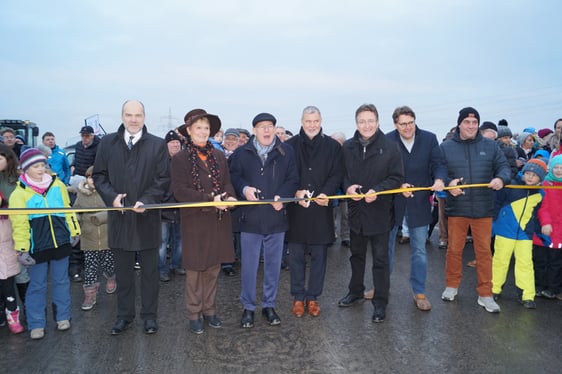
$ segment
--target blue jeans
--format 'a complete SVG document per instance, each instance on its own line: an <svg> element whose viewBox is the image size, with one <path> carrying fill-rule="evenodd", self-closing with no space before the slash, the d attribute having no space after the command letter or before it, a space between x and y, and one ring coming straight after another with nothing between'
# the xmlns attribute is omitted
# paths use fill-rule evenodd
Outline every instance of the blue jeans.
<svg viewBox="0 0 562 374"><path fill-rule="evenodd" d="M172 269L181 268L182 266L181 232L180 223L162 222L162 239L159 251L159 263L158 267L161 274L167 274ZM168 244L170 249L170 264L168 265L166 260L167 254L167 250Z"/></svg>
<svg viewBox="0 0 562 374"><path fill-rule="evenodd" d="M46 328L46 317L48 277L49 269L50 268L51 295L52 301L56 309L56 315L54 316L56 321L70 320L71 313L70 282L68 276L68 272L69 256L62 259L41 263L31 266L28 270L30 278L30 282L26 294L26 309L27 321L29 330L37 328Z"/></svg>
<svg viewBox="0 0 562 374"><path fill-rule="evenodd" d="M409 234L410 240L409 244L411 249L411 259L410 282L414 294L425 294L425 286L427 275L427 263L426 242L428 230L428 225L417 227L409 227ZM393 270L395 242L398 230L398 226L394 226L389 237L389 269L392 274Z"/></svg>

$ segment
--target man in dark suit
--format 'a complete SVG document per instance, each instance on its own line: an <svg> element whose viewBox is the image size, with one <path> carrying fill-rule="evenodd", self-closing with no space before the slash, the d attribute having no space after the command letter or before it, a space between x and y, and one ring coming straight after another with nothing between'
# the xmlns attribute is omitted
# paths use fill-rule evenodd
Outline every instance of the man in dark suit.
<svg viewBox="0 0 562 374"><path fill-rule="evenodd" d="M146 204L161 203L170 184L168 152L164 140L148 133L144 124L145 116L144 105L135 99L124 102L122 109L122 123L117 132L104 136L99 146L94 166L93 176L96 187L107 206L120 207L132 207L132 210L118 211L110 211L108 215L108 240L110 248L114 250L116 272L118 305L117 320L112 329L112 335L119 335L131 324L135 316L135 250L139 253L141 268L140 285L142 304L140 316L144 321L144 331L148 334L156 333L158 327L156 321L159 288L158 251L161 239L161 212L157 210L145 210L142 206Z"/></svg>

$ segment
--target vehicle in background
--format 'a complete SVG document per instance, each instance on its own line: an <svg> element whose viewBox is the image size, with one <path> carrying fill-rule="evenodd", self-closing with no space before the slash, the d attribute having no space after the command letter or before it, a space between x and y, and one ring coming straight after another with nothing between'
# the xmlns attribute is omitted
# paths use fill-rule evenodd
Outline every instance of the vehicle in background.
<svg viewBox="0 0 562 374"><path fill-rule="evenodd" d="M17 133L15 134L23 136L26 141L26 145L32 147L36 147L38 144L39 128L36 123L32 122L28 120L16 120L4 119L0 121L0 129L8 127L13 129Z"/></svg>

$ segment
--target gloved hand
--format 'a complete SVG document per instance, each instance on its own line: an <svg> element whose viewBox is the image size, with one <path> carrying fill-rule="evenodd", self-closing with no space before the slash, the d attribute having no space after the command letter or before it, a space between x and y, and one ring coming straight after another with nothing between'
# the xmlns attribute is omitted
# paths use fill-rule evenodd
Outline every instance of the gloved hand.
<svg viewBox="0 0 562 374"><path fill-rule="evenodd" d="M78 235L73 237L72 236L71 246L74 247L77 245L80 240L80 236Z"/></svg>
<svg viewBox="0 0 562 374"><path fill-rule="evenodd" d="M36 264L36 261L32 258L28 252L19 252L18 256L18 260L22 265L27 266L31 266Z"/></svg>

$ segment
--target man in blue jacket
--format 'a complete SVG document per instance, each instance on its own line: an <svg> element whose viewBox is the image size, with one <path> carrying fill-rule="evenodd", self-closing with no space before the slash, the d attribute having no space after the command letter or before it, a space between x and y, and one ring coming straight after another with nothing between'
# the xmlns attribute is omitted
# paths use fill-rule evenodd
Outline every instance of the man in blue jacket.
<svg viewBox="0 0 562 374"><path fill-rule="evenodd" d="M462 276L462 255L465 245L467 232L470 226L473 239L474 250L476 257L476 269L478 282L477 289L478 296L477 303L491 313L500 313L500 308L492 297L492 257L490 245L494 212L494 192L501 189L510 182L511 170L505 157L495 141L483 137L479 131L480 114L473 107L467 107L460 110L454 135L451 139L441 144L447 167L447 181L449 187L465 184L486 184L488 187L470 188L455 188L447 191L446 210L448 218L448 245L446 257L446 288L441 296L444 301L453 301L457 295Z"/></svg>
<svg viewBox="0 0 562 374"><path fill-rule="evenodd" d="M270 204L250 205L240 207L241 255L241 268L242 286L240 299L244 309L241 321L241 327L250 328L254 326L254 312L256 308L256 283L261 251L263 247L264 269L264 280L262 306L262 314L270 325L278 325L282 322L274 310L283 253L283 244L285 233L288 229L287 213L282 202L274 202ZM260 113L252 120L253 135L246 144L238 148L229 158L231 180L240 200L255 201L266 199L276 201L282 198L293 198L298 187L299 179L294 150L290 145L282 143L276 136L275 128L276 120L274 116L268 113Z"/></svg>
<svg viewBox="0 0 562 374"><path fill-rule="evenodd" d="M68 160L67 156L64 150L59 147L56 143L55 139L55 135L51 132L47 132L43 134L42 139L43 144L51 149L51 154L48 159L48 163L52 171L56 173L58 177L65 185L69 185L70 175L70 164Z"/></svg>
<svg viewBox="0 0 562 374"><path fill-rule="evenodd" d="M410 283L413 291L414 303L419 310L426 311L431 310L431 305L425 294L425 286L427 274L427 263L426 242L429 225L432 221L430 197L432 191L443 191L446 178L446 169L442 153L435 134L421 129L416 124L416 117L414 112L409 106L402 106L395 109L392 116L395 127L395 130L386 135L388 139L398 144L402 157L404 169L404 182L401 188L418 187L431 187L431 191L406 192L395 196L394 203L394 227L390 234L389 241L389 259L390 269L392 273L396 234L400 225L405 217L409 230L411 257Z"/></svg>

